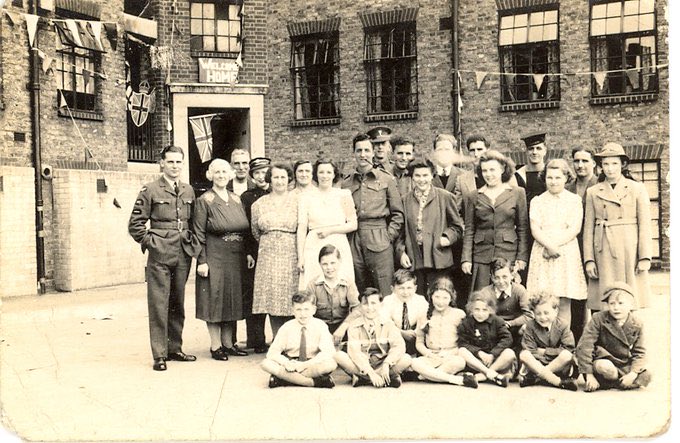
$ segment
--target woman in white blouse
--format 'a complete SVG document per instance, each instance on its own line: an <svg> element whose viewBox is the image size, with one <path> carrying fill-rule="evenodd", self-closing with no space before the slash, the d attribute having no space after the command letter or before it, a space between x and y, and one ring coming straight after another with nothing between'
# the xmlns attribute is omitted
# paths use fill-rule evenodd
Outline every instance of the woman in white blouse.
<svg viewBox="0 0 680 443"><path fill-rule="evenodd" d="M558 317L565 326L569 327L571 323L571 299L584 300L587 296L587 290L577 238L581 228L583 213L583 205L579 196L565 189L566 183L575 177L567 162L561 158L549 161L544 171L547 191L533 199L529 215L531 231L535 241L532 248L526 289L531 293L542 290L548 290L561 299Z"/></svg>

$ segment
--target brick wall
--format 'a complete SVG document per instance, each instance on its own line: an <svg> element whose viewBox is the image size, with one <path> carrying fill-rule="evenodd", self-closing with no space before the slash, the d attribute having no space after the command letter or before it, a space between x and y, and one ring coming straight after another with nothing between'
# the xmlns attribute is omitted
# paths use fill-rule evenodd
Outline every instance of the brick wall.
<svg viewBox="0 0 680 443"><path fill-rule="evenodd" d="M439 30L440 18L451 16L449 2L426 0L418 1L417 36L419 111L417 119L380 123L365 123L366 105L366 81L363 60L364 31L358 13L363 12L384 11L416 6L413 2L404 0L381 0L368 3L364 2L289 0L274 0L269 3L268 28L268 80L270 88L265 100L266 154L278 160L290 160L302 157L315 158L319 155L327 156L341 162L347 159L351 149L351 139L358 132L380 125L390 126L394 132L414 137L418 149L429 148L436 133L453 131L451 94L452 86L451 61L451 30ZM305 127L292 127L293 113L293 96L290 68L290 40L286 23L329 19L334 17L341 18L339 33L340 57L340 78L341 122L336 125ZM347 167L353 167L350 159Z"/></svg>
<svg viewBox="0 0 680 443"><path fill-rule="evenodd" d="M2 182L0 193L0 252L0 297L33 294L37 292L36 250L34 180L34 168L20 167L0 166L0 175Z"/></svg>
<svg viewBox="0 0 680 443"><path fill-rule="evenodd" d="M547 141L549 148L568 149L579 144L598 148L608 141L616 141L625 146L648 145L661 145L665 147L660 156L661 164L663 223L667 227L669 220L670 193L666 175L669 170L668 69L659 69L659 98L649 102L602 105L589 105L591 82L590 77L581 75L569 77L569 81L562 81L559 108L516 112L500 112L500 81L498 75L490 75L478 91L473 73L463 73L463 94L464 106L461 118L464 137L476 133L484 134L494 148L504 151L521 149L523 144L519 137L525 133L541 129L548 133ZM498 15L495 0L460 1L460 66L462 70L500 72L498 50ZM589 3L578 0L560 0L560 72L590 72L589 21ZM668 23L665 16L667 1L657 1L658 64L668 63ZM664 238L662 266L667 269L669 265L669 240Z"/></svg>
<svg viewBox="0 0 680 443"><path fill-rule="evenodd" d="M122 172L109 172L57 169L53 180L54 192L54 208L52 219L54 225L55 261L54 278L56 289L66 291L144 281L144 270L146 259L139 246L129 235L127 230L128 220L138 193L142 185L157 178L157 174L145 174ZM107 185L107 192L97 192L97 180L104 177ZM122 208L117 208L113 202L115 198Z"/></svg>

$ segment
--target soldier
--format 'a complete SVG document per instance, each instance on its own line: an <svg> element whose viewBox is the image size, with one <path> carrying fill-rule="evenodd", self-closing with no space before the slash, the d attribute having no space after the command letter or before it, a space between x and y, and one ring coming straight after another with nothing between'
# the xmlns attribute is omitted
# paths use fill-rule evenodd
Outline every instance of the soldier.
<svg viewBox="0 0 680 443"><path fill-rule="evenodd" d="M348 235L352 252L356 282L360 292L369 287L378 287L383 295L389 295L391 291L392 276L394 271L394 243L400 234L404 223L403 206L395 180L391 175L373 166L373 145L368 134L359 134L353 138L353 150L357 168L343 181L342 188L351 190L358 218L358 230Z"/></svg>
<svg viewBox="0 0 680 443"><path fill-rule="evenodd" d="M546 133L530 134L522 138L526 146L527 156L528 161L527 164L518 169L515 174L516 179L519 186L525 189L527 204L528 209L532 199L546 191L546 186L544 182L540 177L540 173L545 169L545 159L547 152L546 141L545 143Z"/></svg>
<svg viewBox="0 0 680 443"><path fill-rule="evenodd" d="M128 231L135 241L141 244L142 252L149 251L146 272L150 336L153 359L153 370L166 371L166 360L177 361L195 361L196 357L182 352L182 334L184 319L184 295L186 281L191 267L192 257L198 257L201 246L191 230L192 211L195 197L193 187L179 181L184 157L183 149L175 146L168 146L162 150L160 164L164 175L158 179L143 186L136 200L129 222ZM150 227L145 225L150 220Z"/></svg>
<svg viewBox="0 0 680 443"><path fill-rule="evenodd" d="M394 166L391 172L397 182L397 186L402 198L413 189L411 177L408 172L408 165L414 157L414 149L415 143L409 139L401 137L392 137L390 143L394 149L393 162L394 160Z"/></svg>
<svg viewBox="0 0 680 443"><path fill-rule="evenodd" d="M374 155L373 166L387 173L391 174L394 166L392 162L392 146L390 142L391 129L386 127L376 127L369 130L367 133L373 146Z"/></svg>

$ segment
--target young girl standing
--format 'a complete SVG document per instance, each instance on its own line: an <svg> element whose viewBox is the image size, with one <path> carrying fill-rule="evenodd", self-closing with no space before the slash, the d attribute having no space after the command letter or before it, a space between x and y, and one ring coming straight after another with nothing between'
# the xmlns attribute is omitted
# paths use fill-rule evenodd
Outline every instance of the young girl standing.
<svg viewBox="0 0 680 443"><path fill-rule="evenodd" d="M445 277L441 277L435 281L428 291L429 307L426 319L416 329L416 349L422 356L412 360L411 368L427 380L464 386L474 388L478 388L478 383L474 376L470 373L457 374L465 368L466 363L464 359L458 355L457 327L465 317L465 312L455 307L456 295L451 280Z"/></svg>
<svg viewBox="0 0 680 443"><path fill-rule="evenodd" d="M508 372L516 360L516 356L512 349L512 336L504 320L495 314L496 302L494 298L488 297L479 292L474 292L471 297L466 307L469 315L458 325L459 354L471 368L479 372L475 376L478 381L483 381L487 380L501 387L507 387L510 376Z"/></svg>

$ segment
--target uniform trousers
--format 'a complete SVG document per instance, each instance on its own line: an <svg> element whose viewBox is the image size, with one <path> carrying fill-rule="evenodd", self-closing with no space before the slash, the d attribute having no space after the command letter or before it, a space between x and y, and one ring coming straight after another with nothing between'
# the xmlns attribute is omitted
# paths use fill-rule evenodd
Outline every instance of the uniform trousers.
<svg viewBox="0 0 680 443"><path fill-rule="evenodd" d="M367 234L367 230L362 230L352 233L349 237L350 248L352 253L355 276L355 280L359 293L363 292L367 287L377 288L385 296L391 294L391 287L394 270L394 252L391 244L385 250L378 252L371 251L361 240L360 232ZM386 231L387 228L375 228L375 230L381 229ZM387 236L386 232L383 235Z"/></svg>
<svg viewBox="0 0 680 443"><path fill-rule="evenodd" d="M148 311L149 316L150 339L153 358L167 358L168 353L182 352L182 333L185 316L184 307L185 286L193 259L182 250L170 264L161 263L149 257L146 270Z"/></svg>

